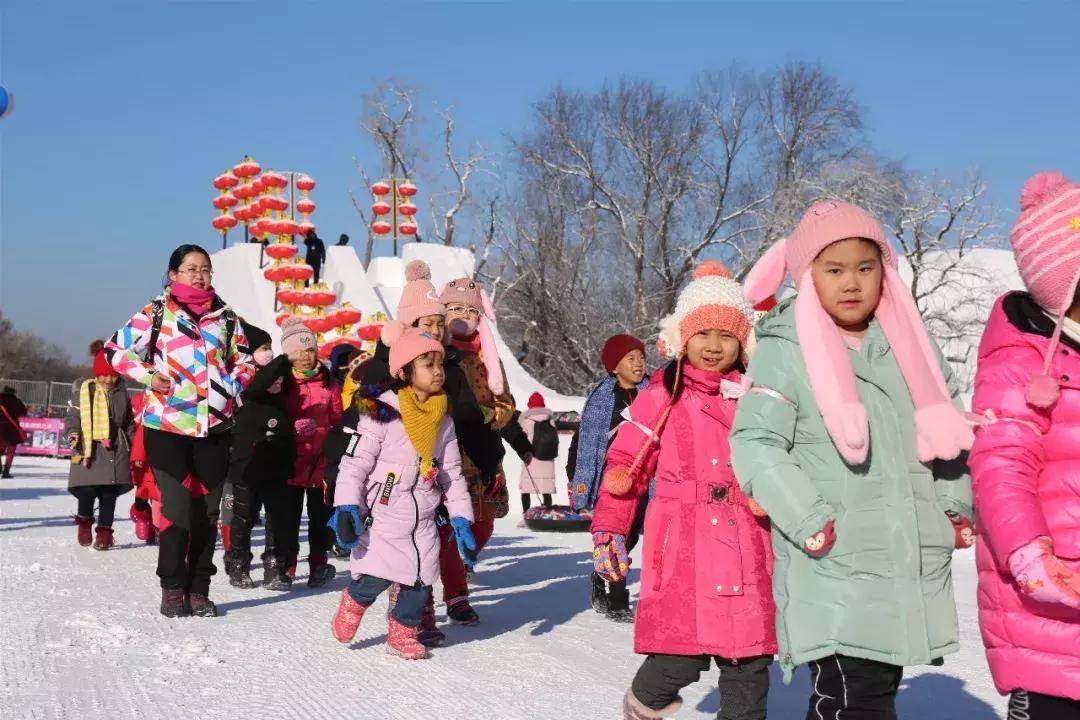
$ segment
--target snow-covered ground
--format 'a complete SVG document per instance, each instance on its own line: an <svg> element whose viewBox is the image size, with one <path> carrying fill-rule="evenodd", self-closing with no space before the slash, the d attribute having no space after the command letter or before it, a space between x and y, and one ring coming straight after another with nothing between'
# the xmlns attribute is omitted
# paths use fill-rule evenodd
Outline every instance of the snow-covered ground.
<svg viewBox="0 0 1080 720"><path fill-rule="evenodd" d="M641 659L632 654L632 629L600 618L589 609L585 577L591 565L587 535L533 534L517 528L515 515L502 520L478 570L473 600L484 621L475 628L448 628L449 643L423 662L411 663L385 655L385 599L366 618L352 647L342 647L330 636L329 623L346 578L344 571L326 588L310 591L302 581L292 593L232 589L219 574L211 590L223 614L217 619L164 619L157 612L156 549L138 544L126 515L130 495L121 499L116 526L118 547L105 554L77 547L71 518L75 503L66 490L66 462L19 457L13 480L4 480L0 492L0 716L7 719L280 718L351 718L467 720L608 719L619 717L619 702ZM955 575L962 633L963 652L948 658L944 667L911 668L899 696L901 718L987 720L1001 716L1004 704L992 688L977 630L972 552L957 556ZM800 672L790 687L775 680L770 697L770 718L803 718L809 691L806 675ZM686 705L677 718L712 718L718 707L714 670L684 693ZM513 483L517 468L508 468Z"/></svg>

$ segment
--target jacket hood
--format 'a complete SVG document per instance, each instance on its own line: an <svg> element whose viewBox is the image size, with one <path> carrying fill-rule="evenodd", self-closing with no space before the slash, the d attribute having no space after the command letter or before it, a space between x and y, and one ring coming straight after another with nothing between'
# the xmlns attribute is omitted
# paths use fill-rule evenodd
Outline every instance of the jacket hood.
<svg viewBox="0 0 1080 720"><path fill-rule="evenodd" d="M761 319L754 328L754 332L758 340L765 337L775 337L798 343L798 338L795 324L794 295L779 302L775 308Z"/></svg>
<svg viewBox="0 0 1080 720"><path fill-rule="evenodd" d="M394 389L395 384L391 379L380 382L368 383L359 386L354 396L354 404L360 412L365 414L377 422L384 423L392 422L400 417L398 402Z"/></svg>
<svg viewBox="0 0 1080 720"><path fill-rule="evenodd" d="M1055 322L1045 314L1029 293L1014 291L1001 296L995 303L988 320L979 348L980 359L1007 348L1024 347L1032 348L1041 354L1047 351L1050 338L1055 328ZM1064 333L1060 341L1080 353L1080 347Z"/></svg>

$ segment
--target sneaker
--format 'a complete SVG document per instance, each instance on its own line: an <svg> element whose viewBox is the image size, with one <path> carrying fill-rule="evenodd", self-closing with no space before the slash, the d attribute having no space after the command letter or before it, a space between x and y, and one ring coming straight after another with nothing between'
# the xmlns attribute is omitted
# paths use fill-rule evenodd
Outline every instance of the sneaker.
<svg viewBox="0 0 1080 720"><path fill-rule="evenodd" d="M351 642L357 631L358 627L367 608L356 602L345 587L342 592L338 608L332 621L332 635L340 642L346 644Z"/></svg>
<svg viewBox="0 0 1080 720"><path fill-rule="evenodd" d="M454 603L448 607L447 612L448 618L453 624L471 626L478 624L480 620L478 615L467 600L461 600Z"/></svg>
<svg viewBox="0 0 1080 720"><path fill-rule="evenodd" d="M206 595L198 593L191 593L188 599L191 615L199 617L216 617L218 614L217 607Z"/></svg>
<svg viewBox="0 0 1080 720"><path fill-rule="evenodd" d="M307 586L314 588L325 586L329 581L335 577L336 573L336 568L332 565L328 563L317 567L310 571Z"/></svg>
<svg viewBox="0 0 1080 720"><path fill-rule="evenodd" d="M75 522L78 527L77 536L78 544L84 547L88 547L92 545L94 541L93 534L93 517L87 518L79 516L75 516Z"/></svg>
<svg viewBox="0 0 1080 720"><path fill-rule="evenodd" d="M93 549L99 551L106 551L113 547L113 532L112 528L97 526L95 533L95 539L93 543Z"/></svg>
<svg viewBox="0 0 1080 720"><path fill-rule="evenodd" d="M608 595L606 582L597 573L591 573L591 605L595 612L606 615L611 609L610 599Z"/></svg>
<svg viewBox="0 0 1080 720"><path fill-rule="evenodd" d="M428 655L427 649L418 640L418 628L410 628L402 625L391 616L388 621L388 630L387 653L411 660L427 659Z"/></svg>
<svg viewBox="0 0 1080 720"><path fill-rule="evenodd" d="M160 614L168 618L186 617L191 615L191 610L187 603L183 589L169 589L163 588L160 609Z"/></svg>

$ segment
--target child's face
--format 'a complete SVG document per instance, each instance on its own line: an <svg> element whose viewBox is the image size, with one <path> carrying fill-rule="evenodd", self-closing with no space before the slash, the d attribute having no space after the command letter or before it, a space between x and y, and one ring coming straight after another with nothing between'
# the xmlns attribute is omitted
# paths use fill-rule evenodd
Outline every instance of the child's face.
<svg viewBox="0 0 1080 720"><path fill-rule="evenodd" d="M695 369L716 372L725 372L731 369L740 358L741 348L739 341L729 333L719 330L713 329L700 332L691 337L687 345L687 359Z"/></svg>
<svg viewBox="0 0 1080 720"><path fill-rule="evenodd" d="M300 371L310 371L316 367L317 359L317 353L315 349L309 348L298 351L289 357L294 368Z"/></svg>
<svg viewBox="0 0 1080 720"><path fill-rule="evenodd" d="M118 376L114 375L108 375L106 376L96 376L95 379L98 385L106 389L112 389L117 384Z"/></svg>
<svg viewBox="0 0 1080 720"><path fill-rule="evenodd" d="M441 355L434 352L428 352L412 361L411 385L415 390L430 396L442 391L445 379Z"/></svg>
<svg viewBox="0 0 1080 720"><path fill-rule="evenodd" d="M253 359L258 367L263 367L269 364L273 359L273 355L271 346L269 343L265 343L254 350L253 355Z"/></svg>
<svg viewBox="0 0 1080 720"><path fill-rule="evenodd" d="M454 303L447 306L446 323L451 333L456 337L468 337L477 330L480 314L478 309L463 303Z"/></svg>
<svg viewBox="0 0 1080 720"><path fill-rule="evenodd" d="M625 387L633 387L639 384L643 379L645 372L645 355L639 350L633 350L625 356L618 364L615 369L615 375L617 380Z"/></svg>
<svg viewBox="0 0 1080 720"><path fill-rule="evenodd" d="M864 331L879 302L883 275L883 265L880 250L874 243L858 238L849 238L829 245L813 261L811 270L815 288L822 306L839 328L855 332Z"/></svg>
<svg viewBox="0 0 1080 720"><path fill-rule="evenodd" d="M420 318L417 322L417 327L431 335L436 340L442 342L446 325L446 319L441 313Z"/></svg>

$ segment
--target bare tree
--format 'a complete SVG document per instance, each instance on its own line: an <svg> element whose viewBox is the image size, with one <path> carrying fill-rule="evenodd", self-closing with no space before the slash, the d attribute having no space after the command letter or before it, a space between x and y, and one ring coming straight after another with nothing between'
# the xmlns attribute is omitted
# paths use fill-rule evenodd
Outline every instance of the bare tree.
<svg viewBox="0 0 1080 720"><path fill-rule="evenodd" d="M437 195L432 194L431 207L434 233L437 239L447 246L453 245L457 217L470 198L470 177L487 159L480 149L463 158L456 157L453 150L454 120L448 111L442 111L440 115L444 123L444 157L445 165L454 179L454 189L450 194L452 198L448 207L442 212L441 229L436 204Z"/></svg>

